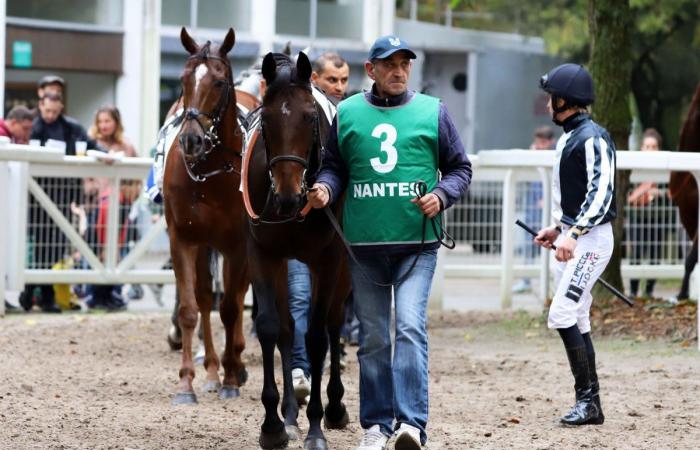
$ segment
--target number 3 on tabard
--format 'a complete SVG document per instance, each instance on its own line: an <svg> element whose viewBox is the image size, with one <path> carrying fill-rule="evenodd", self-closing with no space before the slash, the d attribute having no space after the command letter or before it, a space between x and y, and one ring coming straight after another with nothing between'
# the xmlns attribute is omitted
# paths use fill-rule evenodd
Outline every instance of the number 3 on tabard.
<svg viewBox="0 0 700 450"><path fill-rule="evenodd" d="M386 162L382 163L380 157L375 157L369 160L373 169L377 172L382 174L391 172L396 166L398 157L396 148L392 145L396 142L397 136L396 128L392 125L387 123L381 123L374 128L372 132L372 137L379 139L383 139L381 142L380 150L386 154Z"/></svg>

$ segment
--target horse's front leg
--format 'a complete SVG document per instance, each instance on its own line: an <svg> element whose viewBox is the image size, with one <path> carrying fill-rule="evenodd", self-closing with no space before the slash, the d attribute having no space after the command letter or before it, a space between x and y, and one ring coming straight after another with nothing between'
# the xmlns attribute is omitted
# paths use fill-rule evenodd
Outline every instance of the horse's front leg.
<svg viewBox="0 0 700 450"><path fill-rule="evenodd" d="M246 382L248 375L241 358L241 354L245 347L245 338L243 332L243 319L244 297L249 284L248 271L245 254L235 257L227 256L224 261L224 297L220 307L220 316L225 328L226 336L226 344L222 360L222 364L224 368L224 376L223 385L219 393L221 399L237 398L240 394L239 387Z"/></svg>
<svg viewBox="0 0 700 450"><path fill-rule="evenodd" d="M349 417L345 406L342 401L344 394L344 388L341 378L340 358L341 354L340 337L341 329L345 321L345 302L349 295L351 287L349 268L343 262L333 295L328 315L328 333L330 345L330 374L327 389L328 403L324 411L324 423L327 429L343 429L349 423Z"/></svg>
<svg viewBox="0 0 700 450"><path fill-rule="evenodd" d="M192 384L195 374L192 351L192 340L198 317L198 309L195 297L195 287L197 279L196 263L198 251L197 245L184 244L175 237L175 230L170 231L170 245L180 302L178 310L178 320L182 333L182 352L181 367L179 371L179 381L175 397L173 401L173 405L198 403Z"/></svg>
<svg viewBox="0 0 700 450"><path fill-rule="evenodd" d="M274 351L280 334L280 322L276 305L276 298L286 282L286 272L283 265L284 260L277 261L272 258L266 258L264 254L258 250L254 243L250 241L249 246L250 262L254 288L258 299L258 314L256 318L256 328L263 355L263 361L264 381L261 399L265 409L265 418L261 428L259 443L262 448L269 449L285 447L289 439L284 424L280 419L277 408L280 399L275 379L274 366Z"/></svg>
<svg viewBox="0 0 700 450"><path fill-rule="evenodd" d="M278 297L278 303L277 308L280 319L280 334L278 340L278 346L281 356L283 375L283 388L282 411L286 430L290 440L298 440L302 436L297 422L299 407L294 391L291 372L291 364L292 350L294 342L294 336L295 324L289 309L288 296L288 290L285 290L285 295L282 297Z"/></svg>
<svg viewBox="0 0 700 450"><path fill-rule="evenodd" d="M211 312L213 303L212 286L212 275L210 271L209 257L210 250L201 245L197 257L197 273L196 296L197 304L200 310L201 324L205 350L204 365L206 372L206 380L204 385L202 391L206 393L218 393L219 389L221 385L218 373L220 365L219 359L213 343L211 320Z"/></svg>

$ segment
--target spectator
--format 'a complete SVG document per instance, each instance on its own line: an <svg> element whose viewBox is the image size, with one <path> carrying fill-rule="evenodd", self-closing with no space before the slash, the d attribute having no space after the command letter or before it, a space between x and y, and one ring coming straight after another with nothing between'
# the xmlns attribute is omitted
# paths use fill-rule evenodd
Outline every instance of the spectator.
<svg viewBox="0 0 700 450"><path fill-rule="evenodd" d="M94 140L99 148L115 156L120 153L128 157L133 157L137 156L135 149L123 136L123 127L119 110L111 105L106 105L99 108L96 112L94 122L89 132L89 137ZM130 225L129 214L140 189L139 181L132 180L123 180L119 186L120 218L119 222L121 226L119 236L120 254L123 256L127 247L126 242L135 237L129 234L136 229ZM88 227L94 230L95 244L98 256L103 253L105 242L105 232L107 224L107 213L110 193L113 188L107 179L99 179L97 183L99 193L97 209L89 217ZM100 285L89 287L86 303L89 308L104 308L108 310L120 310L127 307L122 295L122 285ZM104 163L111 164L113 159L103 159Z"/></svg>
<svg viewBox="0 0 700 450"><path fill-rule="evenodd" d="M532 227L537 229L541 227L542 213L542 204L543 194L541 182L528 182L526 190L522 193L521 202L523 210L521 215L524 221ZM533 140L530 146L530 150L553 150L556 142L553 128L546 125L535 128ZM531 236L522 229L521 236L520 252L524 255L526 262L533 262L538 252L536 248L531 245ZM512 289L514 293L521 293L531 291L531 280L528 278L523 278L514 285Z"/></svg>
<svg viewBox="0 0 700 450"><path fill-rule="evenodd" d="M62 96L53 92L45 91L43 96L39 101L39 116L34 119L30 139L40 139L41 145L46 145L51 139L50 146L57 148L63 148L66 155L75 155L75 145L76 141L87 141L88 137L84 128L73 118L63 115L63 110L64 106Z"/></svg>
<svg viewBox="0 0 700 450"><path fill-rule="evenodd" d="M666 235L664 222L665 218L663 214L657 214L660 195L656 183L650 182L642 182L628 196L628 202L632 208L630 208L630 238L632 249L632 262L638 264L646 255L649 259L651 264L657 264L662 256L662 250ZM649 128L643 134L641 151L660 151L662 141L661 135L655 129ZM646 279L645 296L652 299L656 279ZM630 279L630 292L632 296L637 297L640 283L640 279Z"/></svg>
<svg viewBox="0 0 700 450"><path fill-rule="evenodd" d="M89 136L96 141L97 145L109 153L123 152L124 156L133 157L137 156L136 150L123 136L124 131L120 111L114 106L110 105L106 105L99 108L96 113L94 123L89 132Z"/></svg>
<svg viewBox="0 0 700 450"><path fill-rule="evenodd" d="M87 141L87 134L84 128L74 119L63 115L63 101L61 96L52 91L44 90L43 96L39 101L39 116L34 118L30 139L38 139L40 144L63 149L66 155L75 155L75 141ZM39 206L32 196L30 203L28 224L28 237L33 251L31 267L39 269L51 269L55 263L70 255L70 249L65 235L49 216L43 207ZM71 212L70 203L81 203L82 192L81 180L74 178L60 178L40 177L35 180L65 217L70 217ZM56 306L52 285L27 285L20 299L20 303L27 312L36 304L45 312L58 312L62 311Z"/></svg>
<svg viewBox="0 0 700 450"><path fill-rule="evenodd" d="M41 78L38 83L37 88L37 98L42 99L46 93L52 93L63 97L64 93L65 85L64 79L59 76L55 75L48 75Z"/></svg>
<svg viewBox="0 0 700 450"><path fill-rule="evenodd" d="M10 138L11 142L19 144L27 144L28 142L32 127L32 124L34 117L30 110L23 106L14 106L9 112L4 120L0 119L0 136L5 136Z"/></svg>

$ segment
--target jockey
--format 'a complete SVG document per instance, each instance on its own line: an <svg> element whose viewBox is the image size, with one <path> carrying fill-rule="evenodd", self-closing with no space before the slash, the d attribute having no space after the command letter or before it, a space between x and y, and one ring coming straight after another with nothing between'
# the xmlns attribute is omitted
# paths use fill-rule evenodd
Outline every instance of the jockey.
<svg viewBox="0 0 700 450"><path fill-rule="evenodd" d="M604 270L612 255L614 242L611 221L616 216L614 183L616 166L614 142L607 131L591 119L586 107L594 102L593 80L584 67L574 64L562 64L540 78L540 87L549 94L548 106L555 124L562 127L564 132L557 143L552 178L552 206L553 226L541 229L535 238L537 244L549 249L556 243L555 280L557 287L549 312L548 323L549 328L557 329L564 344L575 383L575 406L560 421L567 425L602 424L604 420L599 393L599 385L595 365L595 354L590 335L590 309L592 301L591 289Z"/></svg>

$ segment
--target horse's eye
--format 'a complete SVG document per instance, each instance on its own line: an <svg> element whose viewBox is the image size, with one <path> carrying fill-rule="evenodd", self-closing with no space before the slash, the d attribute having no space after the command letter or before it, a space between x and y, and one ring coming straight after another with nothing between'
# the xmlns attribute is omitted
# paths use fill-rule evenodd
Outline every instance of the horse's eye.
<svg viewBox="0 0 700 450"><path fill-rule="evenodd" d="M214 83L215 86L218 87L224 87L226 85L226 81L224 80L216 80Z"/></svg>

